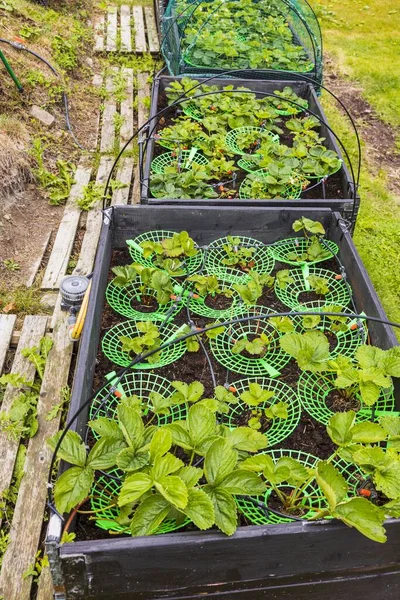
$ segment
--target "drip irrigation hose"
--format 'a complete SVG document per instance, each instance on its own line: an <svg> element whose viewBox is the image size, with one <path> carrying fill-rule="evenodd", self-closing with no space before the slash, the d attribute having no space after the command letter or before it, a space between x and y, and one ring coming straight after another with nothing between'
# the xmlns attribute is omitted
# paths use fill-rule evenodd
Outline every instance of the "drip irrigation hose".
<svg viewBox="0 0 400 600"><path fill-rule="evenodd" d="M48 490L48 497L47 502L49 509L63 520L63 516L59 514L54 505L52 499L52 493L53 485L51 481L57 453L61 445L66 434L76 419L90 403L94 400L98 393L109 386L104 402L116 391L116 387L125 375L132 367L156 353L159 352L173 344L183 341L191 337L203 334L211 330L253 320L267 320L277 317L312 316L332 316L336 317L340 316L347 317L351 316L358 319L382 324L397 328L400 328L400 324L389 320L362 314L354 314L334 312L310 311L288 311L286 312L262 314L240 317L231 320L216 324L212 324L196 331L192 331L177 338L168 341L160 346L145 353L138 355L130 362L128 366L121 369L117 374L112 384L107 381L91 395L69 419L55 447L50 464L48 482L47 486Z"/></svg>
<svg viewBox="0 0 400 600"><path fill-rule="evenodd" d="M60 75L58 72L49 61L34 51L28 48L21 43L12 41L2 38L0 38L0 43L4 43L9 45L14 48L21 51L25 51L44 63L53 73L57 77L61 79ZM64 90L62 93L62 99L64 107L65 115L66 126L74 142L81 150L86 151L86 149L80 143L76 137L74 133L70 122L69 111L69 103L67 94Z"/></svg>

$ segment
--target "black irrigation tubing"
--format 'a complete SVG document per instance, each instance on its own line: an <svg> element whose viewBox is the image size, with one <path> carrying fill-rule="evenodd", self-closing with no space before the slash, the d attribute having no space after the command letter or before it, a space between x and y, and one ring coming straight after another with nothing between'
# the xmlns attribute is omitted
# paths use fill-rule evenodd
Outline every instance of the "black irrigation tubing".
<svg viewBox="0 0 400 600"><path fill-rule="evenodd" d="M354 200L351 219L353 221L356 205L355 207L356 193L355 176L350 157L345 146L339 137L323 118L308 108L306 112L312 115L332 133L339 143L346 156L351 171L351 175L353 182ZM184 101L180 98L170 105L159 111L144 124L141 129L148 125L152 121L158 118L158 120L171 109L191 100L184 95ZM254 94L254 91L250 90L221 90L205 92L196 96L196 98L200 98L210 96L226 93L227 94ZM257 91L259 92L256 92L264 97L274 97L280 99L282 99L274 93ZM286 101L303 110L305 109L297 102L287 99ZM149 138L150 139L157 124L153 124L153 128L146 140L146 150ZM143 161L140 160L141 163L140 168L140 175L141 183L143 180ZM139 129L132 137L130 141L139 133ZM103 200L105 199L108 184L107 180L105 194ZM118 160L122 150L116 160ZM198 85L204 84L206 82L203 82ZM110 174L110 177L114 167L113 167Z"/></svg>
<svg viewBox="0 0 400 600"><path fill-rule="evenodd" d="M44 63L53 73L56 77L60 78L60 75L53 65L43 57L34 51L28 48L21 43L12 41L2 38L0 38L0 43L5 43L16 49L20 51L25 51ZM74 133L70 122L69 113L69 106L68 97L65 91L62 91L62 99L64 106L66 125L69 132L74 142L81 150L86 151L86 149L80 143L76 137Z"/></svg>
<svg viewBox="0 0 400 600"><path fill-rule="evenodd" d="M212 324L208 326L188 333L167 342L158 347L143 354L137 356L131 361L129 365L120 370L116 375L117 380L111 384L107 381L91 395L69 419L63 430L54 450L50 465L48 482L47 486L48 490L48 505L50 510L62 517L55 508L52 501L52 493L53 485L51 481L57 453L67 432L71 427L75 420L103 389L109 386L109 389L103 401L105 402L111 395L124 376L132 367L156 353L161 351L173 344L183 341L194 336L198 336L215 329L253 320L268 320L272 318L279 317L312 316L332 316L336 317L341 316L348 318L354 317L361 320L370 321L386 325L393 327L400 328L400 323L393 322L383 318L359 314L355 314L318 311L286 311L288 312L261 314L236 318L225 322Z"/></svg>

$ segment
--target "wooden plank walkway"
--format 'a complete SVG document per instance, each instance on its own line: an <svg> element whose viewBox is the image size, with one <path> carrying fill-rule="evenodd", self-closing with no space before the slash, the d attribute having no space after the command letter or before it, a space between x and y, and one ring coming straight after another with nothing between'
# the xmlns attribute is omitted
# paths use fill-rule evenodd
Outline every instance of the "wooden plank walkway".
<svg viewBox="0 0 400 600"><path fill-rule="evenodd" d="M16 321L16 315L10 315L2 314L0 317L0 376L2 373L3 369L11 341Z"/></svg>
<svg viewBox="0 0 400 600"><path fill-rule="evenodd" d="M148 117L148 110L145 104L145 100L150 94L150 86L148 82L149 77L149 73L138 73L138 103L137 116L138 128L143 126ZM132 198L134 204L140 204L140 182L139 163L135 170Z"/></svg>
<svg viewBox="0 0 400 600"><path fill-rule="evenodd" d="M160 52L160 46L154 13L154 8L150 6L143 7L139 5L135 6L123 5L119 7L110 6L105 14L96 18L94 25L95 32L94 37L95 42L94 49L95 52L124 53L135 51L137 53L150 53L155 55Z"/></svg>

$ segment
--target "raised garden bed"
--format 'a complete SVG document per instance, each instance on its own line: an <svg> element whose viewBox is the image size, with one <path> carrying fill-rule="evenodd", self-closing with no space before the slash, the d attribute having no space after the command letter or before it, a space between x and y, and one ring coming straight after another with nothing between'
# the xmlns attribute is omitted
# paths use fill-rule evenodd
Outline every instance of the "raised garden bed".
<svg viewBox="0 0 400 600"><path fill-rule="evenodd" d="M263 523L264 512L255 504L240 509L245 518L234 535L229 538L216 531L198 532L183 522L183 532L167 533L161 536L116 538L98 529L92 540L93 526L85 525L86 538L82 540L82 516L77 524L78 541L58 546L62 526L58 515L52 515L47 538L47 544L54 580L59 591L66 590L66 598L130 598L134 599L196 598L206 594L212 598L236 596L248 599L268 596L277 600L325 597L346 600L354 597L354 587L364 595L394 599L398 595L399 571L397 566L399 523L393 519L386 523L388 542L380 546L336 521L315 524L295 521L253 526L249 523ZM367 314L386 318L349 235L342 227L340 216L326 209L311 212L304 209L253 208L244 213L240 208L150 207L114 207L106 211L96 262L87 317L80 348L69 416L83 406L104 373L110 371L110 365L100 361L99 341L122 318L104 307L107 284L113 277L109 267L130 262L126 242L144 233L164 230L162 240L168 231L180 231L183 224L200 248L226 236L252 237L266 244L293 237L292 223L305 215L324 224L331 249L343 264L357 309ZM306 466L312 466L318 458L326 458L332 454L332 446L324 427L307 415L299 416L298 403L289 400L297 387L298 371L285 372L285 385L279 385L280 375L272 377L266 366L261 384L263 388L278 395L269 408L286 401L289 405L284 443L275 425L260 420L261 432L271 436L272 456L277 461L282 455L294 457ZM183 372L179 360L155 370L138 368L136 384L132 369L117 386L117 391L146 396L148 391L167 392L172 381L210 380L209 374L203 374L195 352ZM370 322L367 329L372 343L386 350L397 344L390 326ZM101 416L101 397L97 396L92 406L82 410L72 429L85 436L87 420ZM229 382L240 394L249 389L253 395L258 391L248 387L253 375L231 374ZM103 474L96 482L96 491L115 493L113 479ZM262 309L282 310L278 300L267 290L267 299L259 298ZM267 274L275 273L276 280L289 283L286 272L280 277L273 262L267 264L259 258ZM313 489L308 489L300 512L315 510ZM343 467L350 489L357 488L357 471ZM329 253L322 263L327 270L339 271ZM234 427L243 426L242 419L251 419L244 410L237 418L233 410ZM186 418L185 405L177 413L166 418L166 422ZM382 407L389 410L399 407L400 397L395 393L393 404ZM220 283L241 292L231 280L221 279ZM191 260L192 248L186 238L181 240ZM179 328L187 319L176 314L173 321ZM227 372L216 365L218 384ZM108 410L115 414L119 402L116 396ZM253 259L243 252L239 258L247 264ZM204 325L204 317L193 317L196 324ZM129 244L130 253L139 252L135 244ZM304 248L300 244L299 256L304 259ZM285 366L277 363L274 367L284 372ZM293 260L293 251L290 247L288 260ZM193 280L193 284L204 285L203 281ZM87 441L91 447L95 441L88 437ZM245 395L240 401L250 404ZM213 389L208 382L207 395ZM276 499L271 497L272 506L276 506ZM96 511L101 506L91 504Z"/></svg>
<svg viewBox="0 0 400 600"><path fill-rule="evenodd" d="M263 79L293 79L300 78L304 75L318 82L322 81L322 41L320 28L316 15L306 2L279 1L272 4L264 1L258 2L248 0L244 3L233 0L226 2L199 2L193 3L180 0L170 2L164 13L162 21L162 51L170 73L174 75L189 74L199 75L220 73L235 69L244 69L244 78Z"/></svg>
<svg viewBox="0 0 400 600"><path fill-rule="evenodd" d="M234 79L230 83L235 91L242 86L251 92L240 95L236 92L212 94L173 107L158 120L151 118L168 105L167 90L170 101L180 96L179 90L171 92L182 78L159 76L153 84L148 138L142 147L141 192L142 203L159 204L245 205L278 206L284 204L289 207L328 207L339 212L354 224L359 205L359 197L354 191L353 182L334 135L326 125L326 117L311 85L298 82L290 82L290 87L296 96L294 103L268 94L287 92L286 82L253 81ZM294 156L298 151L302 154L301 140L305 140L309 154L327 151L329 157L322 167L315 168L316 162ZM226 80L213 79L207 83L214 92L226 87ZM264 185L272 171L278 184L265 189ZM187 80L183 80L186 90L193 86ZM260 184L260 195L256 196ZM320 143L317 138L325 138ZM202 199L196 199L198 193Z"/></svg>

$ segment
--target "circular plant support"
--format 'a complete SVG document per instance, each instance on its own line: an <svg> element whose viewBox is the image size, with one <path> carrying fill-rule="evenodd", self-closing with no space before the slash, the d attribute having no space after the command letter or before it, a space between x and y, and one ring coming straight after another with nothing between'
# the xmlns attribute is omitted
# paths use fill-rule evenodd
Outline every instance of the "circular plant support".
<svg viewBox="0 0 400 600"><path fill-rule="evenodd" d="M115 520L119 515L120 512L118 506L110 506L113 502L117 502L118 495L121 488L121 482L116 479L110 478L105 475L101 475L94 484L91 491L91 510L96 511L97 518L95 522L97 527L101 529L131 535L129 528L119 525ZM178 525L173 519L168 519L161 524L153 533L155 535L172 532L180 529L190 523L190 519L185 519L184 522Z"/></svg>
<svg viewBox="0 0 400 600"><path fill-rule="evenodd" d="M287 284L285 288L280 287L277 280L275 282L275 293L282 303L292 309L301 311L314 309L317 310L323 307L333 305L346 307L349 303L351 298L350 293L345 281L342 276L330 271L314 267L309 268L307 264L304 268L290 270L290 276L294 281ZM310 300L298 300L301 293L313 292L307 278L310 276L316 276L326 280L330 291L320 299Z"/></svg>
<svg viewBox="0 0 400 600"><path fill-rule="evenodd" d="M298 396L303 407L314 419L326 426L329 420L336 412L330 409L327 404L328 395L335 389L333 383L335 375L326 373L323 380L320 374L308 372L302 372L298 382ZM369 407L362 403L361 397L357 397L347 405L344 399L341 406L342 410L356 410L356 421L359 422L370 420L373 408L377 411L391 411L395 410L395 405L393 388L383 389L374 407ZM358 411L355 402L360 407Z"/></svg>
<svg viewBox="0 0 400 600"><path fill-rule="evenodd" d="M289 362L290 358L280 347L279 340L282 334L274 328L270 320L259 318L236 323L225 327L223 332L210 341L211 350L216 360L230 371L249 376L264 376L275 377L279 375L282 368ZM235 343L247 336L251 341L262 334L266 334L270 342L263 357L257 356L251 357L247 355L232 353L232 348ZM254 306L236 315L237 318L265 314L269 311L264 307Z"/></svg>
<svg viewBox="0 0 400 600"><path fill-rule="evenodd" d="M259 158L260 154L254 153L254 154L247 152L242 148L238 144L238 140L239 136L244 134L249 135L254 135L254 141L257 142L257 138L262 134L263 138L268 140L273 143L279 143L279 136L269 131L259 127L246 126L238 128L232 130L227 133L225 140L226 145L233 153L248 157L255 156Z"/></svg>
<svg viewBox="0 0 400 600"><path fill-rule="evenodd" d="M184 114L189 117L195 120L200 122L203 120L204 116L198 108L194 102L184 102L186 103L182 103L182 109Z"/></svg>
<svg viewBox="0 0 400 600"><path fill-rule="evenodd" d="M137 262L148 267L155 267L156 265L154 261L155 257L154 252L149 258L144 258L142 249L140 245L143 241L161 242L165 239L173 237L176 232L165 230L156 230L143 233L132 240L132 245L128 244L129 248L129 252L134 262ZM200 248L196 246L198 250L197 254L191 257L187 257L177 258L184 263L184 267L187 275L193 274L200 269L203 261L203 254Z"/></svg>
<svg viewBox="0 0 400 600"><path fill-rule="evenodd" d="M124 375L117 387L118 392L127 397L136 396L142 399L144 405L148 406L150 393L154 392L166 397L170 397L176 391L169 380L157 374L147 371L130 371ZM112 394L108 396L109 388L107 387L99 391L91 405L89 413L89 419L93 420L100 417L105 417L109 419L117 420L117 409L121 399ZM185 419L187 414L187 404L171 406L169 415L156 415L154 422L155 425L160 426L179 420ZM107 377L110 382L111 387L113 384L113 378L114 372ZM96 433L92 432L94 437L98 437Z"/></svg>
<svg viewBox="0 0 400 600"><path fill-rule="evenodd" d="M235 395L240 398L241 394L249 389L250 383L258 383L265 390L274 392L274 396L257 407L249 407L246 403L241 400L236 404L232 405L228 414L221 414L222 423L232 428L238 426L235 422L238 417L248 408L265 408L282 401L287 403L288 419L274 419L266 432L269 447L278 444L288 437L296 428L300 420L301 414L301 406L294 389L282 381L263 377L254 378L242 379L231 383L231 387L236 389Z"/></svg>
<svg viewBox="0 0 400 600"><path fill-rule="evenodd" d="M309 243L305 238L288 238L270 245L270 250L276 261L287 264L290 264L296 266L300 266L303 264L311 265L328 260L336 255L339 250L337 244L330 240L324 240L322 246L327 252L331 251L331 254L324 258L319 258L315 260L299 261L287 259L288 254L295 253L300 257L305 254Z"/></svg>
<svg viewBox="0 0 400 600"><path fill-rule="evenodd" d="M137 321L129 320L118 324L109 329L102 340L102 350L107 357L115 364L125 367L129 365L132 359L128 353L122 351L122 344L120 340L121 336L132 338L144 335L137 329ZM162 350L159 359L154 363L145 362L134 365L132 369L152 369L161 367L172 363L180 358L186 352L186 345L184 341L180 341L173 344ZM160 339L162 344L179 336L179 327L173 324L168 324L163 327L160 332ZM163 323L163 319L157 320L153 321L159 326Z"/></svg>
<svg viewBox="0 0 400 600"><path fill-rule="evenodd" d="M349 316L344 323L334 323L333 318L325 315L320 315L320 322L314 327L304 327L303 320L304 317L299 315L291 318L296 332L317 331L321 331L329 336L335 336L336 340L336 344L329 353L332 359L339 355L353 357L355 352L360 345L365 344L368 338L368 328L365 320L361 320L354 317L354 313L347 308L341 308L340 312L348 313ZM343 326L343 331L332 331L332 326L338 324Z"/></svg>
<svg viewBox="0 0 400 600"><path fill-rule="evenodd" d="M118 313L129 318L146 321L146 320L161 319L170 310L174 303L172 300L165 304L158 304L157 309L151 312L143 312L132 306L132 302L136 301L140 302L143 298L140 290L141 282L137 281L133 282L127 286L123 287L117 287L111 280L106 289L106 299L109 305ZM153 301L156 297L155 294L150 296ZM144 308L147 305L143 304Z"/></svg>
<svg viewBox="0 0 400 600"><path fill-rule="evenodd" d="M243 305L239 295L233 288L231 282L219 279L219 284L222 289L227 289L233 294L230 300L232 301L230 306L224 309L219 309L213 308L207 305L207 297L223 296L223 294L210 295L203 297L198 294L193 286L192 290L196 297L191 296L189 300L189 309L191 313L208 318L217 320L219 319L228 320L234 317L239 312L243 312Z"/></svg>
<svg viewBox="0 0 400 600"><path fill-rule="evenodd" d="M268 191L268 184L265 180L269 175L268 171L264 169L259 169L249 174L242 182L239 189L239 199L273 199L277 198L292 199L299 199L303 189L303 180L293 173L292 182L285 184L283 192L280 196L271 197ZM265 197L254 198L254 195L252 191L252 183L256 180L263 185L263 191L265 190Z"/></svg>
<svg viewBox="0 0 400 600"><path fill-rule="evenodd" d="M236 500L239 510L248 520L251 524L258 525L277 524L293 522L293 519L288 516L278 514L268 511L268 503L271 490L268 490L264 495L253 497L240 497ZM349 497L356 496L362 477L363 479L362 471L356 466L348 463L341 459L335 459L331 462L339 471L347 481ZM326 508L328 503L315 481L305 488L305 506L309 506L310 510L301 518L305 520L314 516L316 510ZM301 451L281 449L264 452L270 455L275 461L284 456L288 456L302 463L306 467L313 469L320 459L312 455ZM289 489L291 486L283 486Z"/></svg>
<svg viewBox="0 0 400 600"><path fill-rule="evenodd" d="M237 161L237 165L242 169L245 171L250 172L254 172L260 170L259 164L258 163L247 158L242 158Z"/></svg>
<svg viewBox="0 0 400 600"><path fill-rule="evenodd" d="M233 283L245 283L248 279L248 274L247 272L233 266L226 265L222 262L229 257L223 246L230 245L229 237L222 237L210 243L206 253L205 266L208 273L215 274L217 277ZM260 241L253 238L242 236L234 236L239 238L240 242L237 248L238 254L241 248L253 248L254 251L250 259L248 270L253 270L261 274L270 274L274 268L275 262L269 251L269 248Z"/></svg>
<svg viewBox="0 0 400 600"><path fill-rule="evenodd" d="M192 150L181 150L176 152L169 152L161 154L154 159L151 164L151 169L153 173L164 174L166 167L178 165L179 164L181 169L186 171L191 169L192 162L201 165L207 165L209 161L207 158L197 151L193 152Z"/></svg>

